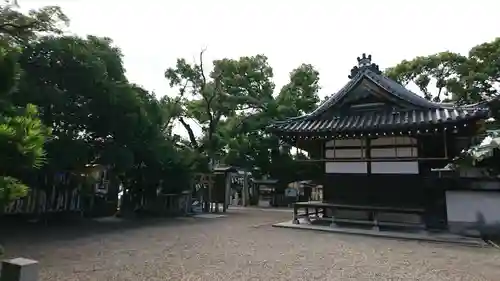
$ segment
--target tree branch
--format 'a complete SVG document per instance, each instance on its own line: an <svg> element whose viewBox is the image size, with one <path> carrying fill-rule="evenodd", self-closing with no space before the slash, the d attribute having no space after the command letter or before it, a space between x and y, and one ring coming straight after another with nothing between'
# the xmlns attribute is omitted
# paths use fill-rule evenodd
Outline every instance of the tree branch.
<svg viewBox="0 0 500 281"><path fill-rule="evenodd" d="M203 49L202 49L199 55L200 63L200 68L202 80L202 86L205 87L206 85L206 77L204 72L203 59L203 55L206 50L206 48L205 48Z"/></svg>
<svg viewBox="0 0 500 281"><path fill-rule="evenodd" d="M181 98L184 94L189 82L189 80L186 80L183 87L179 90L179 91Z"/></svg>
<svg viewBox="0 0 500 281"><path fill-rule="evenodd" d="M206 88L207 82L206 77L204 72L203 55L206 50L207 49L203 49L200 53L199 57L200 61L200 74L202 78L202 82L200 90L201 90L201 95L204 100L206 104L206 109L209 121L209 128L207 136L209 141L209 143L211 143L215 129L215 120L212 111L212 103L215 97L216 93L215 94L216 88L215 90L209 98L206 95ZM217 84L217 79L216 81L216 86Z"/></svg>
<svg viewBox="0 0 500 281"><path fill-rule="evenodd" d="M199 146L193 131L190 125L185 121L183 117L179 117L179 121L185 128L189 136L190 141L194 149L200 150L200 146Z"/></svg>
<svg viewBox="0 0 500 281"><path fill-rule="evenodd" d="M238 129L248 120L256 115L257 114L250 114L252 115L248 115L241 119L239 123L234 127L233 126L233 130L237 130Z"/></svg>

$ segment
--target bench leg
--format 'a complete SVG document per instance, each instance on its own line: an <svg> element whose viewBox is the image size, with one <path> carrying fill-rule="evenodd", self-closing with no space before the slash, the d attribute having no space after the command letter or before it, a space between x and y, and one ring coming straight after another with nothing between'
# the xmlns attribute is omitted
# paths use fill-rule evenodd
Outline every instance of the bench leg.
<svg viewBox="0 0 500 281"><path fill-rule="evenodd" d="M334 228L338 226L337 225L335 221L335 217L334 210L331 210L331 214L330 218L331 220L330 227ZM323 210L324 214L325 212L326 214L327 210L325 207Z"/></svg>
<svg viewBox="0 0 500 281"><path fill-rule="evenodd" d="M308 216L310 216L309 212L309 208L307 206L305 209L305 221L309 223L311 223L310 217Z"/></svg>
<svg viewBox="0 0 500 281"><path fill-rule="evenodd" d="M296 206L294 206L293 217L292 223L295 224L299 224L298 215L297 213L298 211Z"/></svg>
<svg viewBox="0 0 500 281"><path fill-rule="evenodd" d="M378 221L377 212L372 212L372 216L373 224L374 224L372 230L380 231Z"/></svg>
<svg viewBox="0 0 500 281"><path fill-rule="evenodd" d="M330 227L334 228L338 226L337 225L335 221L335 217L332 216L331 219Z"/></svg>

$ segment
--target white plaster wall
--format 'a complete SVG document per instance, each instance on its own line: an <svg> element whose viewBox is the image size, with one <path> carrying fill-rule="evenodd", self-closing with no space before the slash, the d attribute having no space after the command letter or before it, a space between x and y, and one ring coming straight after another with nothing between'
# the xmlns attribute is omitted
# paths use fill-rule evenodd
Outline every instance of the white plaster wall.
<svg viewBox="0 0 500 281"><path fill-rule="evenodd" d="M480 217L484 218L484 222L487 224L495 224L500 223L500 193L471 191L446 191L447 216L449 222L468 223L477 223Z"/></svg>
<svg viewBox="0 0 500 281"><path fill-rule="evenodd" d="M397 147L395 148L373 148L370 150L371 156L371 158L381 158L398 157L402 158L409 157L417 157L418 155L418 149L415 147Z"/></svg>
<svg viewBox="0 0 500 281"><path fill-rule="evenodd" d="M328 173L351 174L363 174L367 173L367 162L326 162L325 165L325 172Z"/></svg>
<svg viewBox="0 0 500 281"><path fill-rule="evenodd" d="M365 145L365 140L363 139L340 139L338 140L331 140L325 143L325 147L337 147L356 146L360 146L360 147Z"/></svg>
<svg viewBox="0 0 500 281"><path fill-rule="evenodd" d="M418 161L404 161L406 162L398 161L395 162L372 162L371 171L372 174L418 174L419 172Z"/></svg>
<svg viewBox="0 0 500 281"><path fill-rule="evenodd" d="M416 144L417 142L415 138L408 137L404 136L392 136L388 137L380 137L376 139L372 139L371 141L371 145L373 146L380 145L407 145Z"/></svg>
<svg viewBox="0 0 500 281"><path fill-rule="evenodd" d="M329 159L336 158L363 158L364 156L364 151L361 147L357 149L329 149L325 150L325 154L326 158L331 158Z"/></svg>

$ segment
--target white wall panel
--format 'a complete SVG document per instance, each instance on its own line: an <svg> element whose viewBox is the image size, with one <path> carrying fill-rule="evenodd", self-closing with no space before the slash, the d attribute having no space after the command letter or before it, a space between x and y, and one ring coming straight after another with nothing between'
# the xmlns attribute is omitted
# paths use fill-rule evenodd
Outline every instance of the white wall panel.
<svg viewBox="0 0 500 281"><path fill-rule="evenodd" d="M402 157L400 158L409 157L417 157L418 155L418 149L415 147L398 147L394 148L373 148L370 150L371 156L371 158L379 158L398 157Z"/></svg>
<svg viewBox="0 0 500 281"><path fill-rule="evenodd" d="M363 158L365 153L364 149L360 148L356 149L327 149L325 152L325 157L330 159L337 158L350 158L352 159Z"/></svg>
<svg viewBox="0 0 500 281"><path fill-rule="evenodd" d="M397 157L418 157L418 148L416 147L397 147L396 150Z"/></svg>
<svg viewBox="0 0 500 281"><path fill-rule="evenodd" d="M371 141L371 145L373 146L382 145L409 145L416 144L417 142L415 138L408 137L404 136L392 136L388 137L380 137L376 139L372 139Z"/></svg>
<svg viewBox="0 0 500 281"><path fill-rule="evenodd" d="M446 191L447 218L449 222L461 222L472 223L481 222L487 224L500 224L500 193L491 192L465 191Z"/></svg>
<svg viewBox="0 0 500 281"><path fill-rule="evenodd" d="M341 139L339 140L331 140L325 143L325 147L329 148L334 147L346 147L350 146L355 147L360 146L358 147L365 146L365 140L363 139Z"/></svg>
<svg viewBox="0 0 500 281"><path fill-rule="evenodd" d="M418 174L419 172L418 162L414 161L408 162L399 161L395 162L371 162L371 173L374 174Z"/></svg>
<svg viewBox="0 0 500 281"><path fill-rule="evenodd" d="M396 152L395 148L375 148L370 150L370 154L371 158L397 157L396 156Z"/></svg>
<svg viewBox="0 0 500 281"><path fill-rule="evenodd" d="M325 172L328 173L353 174L366 174L367 172L367 162L326 162L325 165Z"/></svg>

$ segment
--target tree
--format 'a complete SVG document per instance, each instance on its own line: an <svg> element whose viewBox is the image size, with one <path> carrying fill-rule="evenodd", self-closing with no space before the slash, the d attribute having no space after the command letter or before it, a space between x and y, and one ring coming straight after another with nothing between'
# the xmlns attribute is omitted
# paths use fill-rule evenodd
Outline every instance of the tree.
<svg viewBox="0 0 500 281"><path fill-rule="evenodd" d="M25 47L19 60L23 73L19 90L14 99L17 104L33 103L39 107L41 118L45 124L51 127L55 137L47 146L51 166L54 171L65 171L74 169L93 162L99 157L99 142L103 147L110 133L114 131L114 121L118 120L118 115L113 121L109 118L114 113L112 105L118 90L122 90L115 81L119 79L123 80L125 76L108 71L109 56L103 51L96 42L96 38L90 36L87 40L71 36L56 37L49 36L41 38Z"/></svg>
<svg viewBox="0 0 500 281"><path fill-rule="evenodd" d="M281 179L285 182L294 180L301 177L309 177L303 171L310 170L303 164L297 162L293 159L302 155L292 155L289 147L282 144L277 136L266 133L264 129L270 122L309 113L317 107L319 86L319 73L312 65L302 64L290 73L290 81L279 92L275 98L263 104L265 107L261 110L252 114L246 114L242 113L233 115L226 120L221 128L222 133L227 141L226 146L227 153L224 160L228 164L246 167L258 167L261 172ZM298 171L291 174L290 171Z"/></svg>
<svg viewBox="0 0 500 281"><path fill-rule="evenodd" d="M169 81L171 87L176 87L179 91L176 96L164 98L163 102L169 106L188 133L191 147L199 153L205 156L211 161L220 156L223 145L218 129L225 119L233 116L240 115L250 116L266 108L266 102L271 101L274 85L271 80L273 74L265 56L261 55L250 57L243 57L237 60L227 59L213 61L213 70L207 74L203 58L203 50L200 54L198 63L190 64L184 59L178 59L176 67L167 69L165 75ZM191 126L186 119L193 121L203 130L202 138L197 138Z"/></svg>
<svg viewBox="0 0 500 281"><path fill-rule="evenodd" d="M7 41L11 43L22 44L33 40L37 38L39 34L43 33L50 34L61 34L62 32L61 28L64 26L69 24L69 19L58 6L46 6L36 10L30 10L27 14L23 13L18 10L19 6L16 1L12 2L7 0L3 0L4 4L0 4L0 36L2 41Z"/></svg>
<svg viewBox="0 0 500 281"><path fill-rule="evenodd" d="M67 19L58 7L46 7L39 10L33 10L26 14L17 11L15 6L7 2L0 6L0 77L1 81L0 92L0 146L1 150L0 155L1 169L0 180L0 211L9 202L25 195L28 189L21 179L33 170L41 167L45 159L44 143L50 133L49 129L39 120L37 108L31 104L26 104L17 107L12 100L16 93L19 86L20 69L17 61L20 53L20 47L30 41L35 39L37 34L41 32L59 32L58 23L67 23Z"/></svg>
<svg viewBox="0 0 500 281"><path fill-rule="evenodd" d="M410 61L404 60L396 66L385 71L388 76L405 85L412 82L416 85L423 94L425 98L431 100L439 102L445 99L458 99L465 96L465 91L467 87L466 80L468 73L468 58L459 54L448 52L444 52L424 57L418 57Z"/></svg>
<svg viewBox="0 0 500 281"><path fill-rule="evenodd" d="M47 36L30 43L24 49L19 61L23 71L20 89L14 100L19 104L34 103L40 108L41 118L45 124L53 128L54 139L46 144L49 162L41 176L50 178L54 173L75 171L89 164L100 164L110 168L112 173L123 181L134 198L140 198L145 194L155 194L159 182L167 177L181 179L187 182L187 172L164 126L164 114L159 102L152 94L138 86L129 83L125 76L120 50L114 46L111 39L92 36L81 38L73 36ZM171 185L172 189L186 186L181 184ZM52 186L48 180L48 187Z"/></svg>
<svg viewBox="0 0 500 281"><path fill-rule="evenodd" d="M293 117L302 115L313 111L317 106L319 101L318 92L320 88L319 85L319 73L311 64L302 64L290 73L290 82L283 86L277 97L276 102L278 105L278 109L281 114L280 118L287 117Z"/></svg>
<svg viewBox="0 0 500 281"><path fill-rule="evenodd" d="M490 42L485 42L474 47L470 50L468 55L470 62L470 74L473 87L484 97L489 98L498 96L500 79L500 37Z"/></svg>
<svg viewBox="0 0 500 281"><path fill-rule="evenodd" d="M500 38L497 38L490 42L483 43L472 48L467 55L463 55L447 51L427 56L421 56L409 61L404 60L394 67L388 69L384 72L389 76L404 85L413 82L427 99L437 101L452 101L460 103L471 103L478 102L498 96L500 76L500 63L499 59L500 53Z"/></svg>

